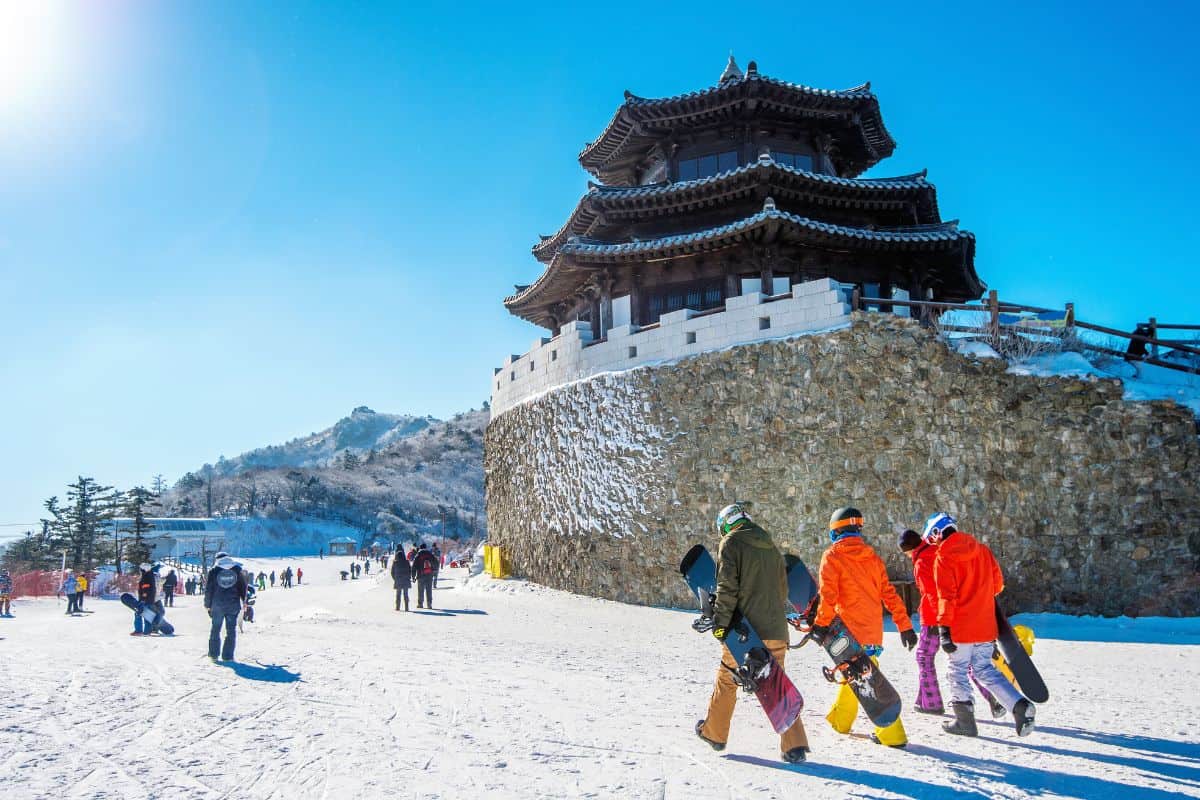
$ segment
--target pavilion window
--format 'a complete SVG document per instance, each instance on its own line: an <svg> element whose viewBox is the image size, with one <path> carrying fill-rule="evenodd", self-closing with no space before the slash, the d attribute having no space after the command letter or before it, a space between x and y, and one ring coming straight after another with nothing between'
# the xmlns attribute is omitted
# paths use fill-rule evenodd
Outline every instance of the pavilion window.
<svg viewBox="0 0 1200 800"><path fill-rule="evenodd" d="M734 169L738 166L738 151L725 151L719 153L705 155L689 159L681 159L678 163L678 181L694 180L715 175L719 173Z"/></svg>
<svg viewBox="0 0 1200 800"><path fill-rule="evenodd" d="M784 151L771 150L771 158L778 163L793 168L812 172L813 162L810 155Z"/></svg>

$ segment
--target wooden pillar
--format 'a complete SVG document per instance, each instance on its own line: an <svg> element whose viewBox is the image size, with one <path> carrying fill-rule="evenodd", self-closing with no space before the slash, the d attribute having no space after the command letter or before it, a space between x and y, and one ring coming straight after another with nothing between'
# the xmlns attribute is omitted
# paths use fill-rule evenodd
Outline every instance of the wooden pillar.
<svg viewBox="0 0 1200 800"><path fill-rule="evenodd" d="M630 323L635 327L639 327L642 323L643 313L642 315L643 295L642 278L640 270L634 269L630 275Z"/></svg>
<svg viewBox="0 0 1200 800"><path fill-rule="evenodd" d="M612 296L611 285L606 285L601 291L599 302L599 312L601 324L601 336L606 337L608 332L612 327Z"/></svg>

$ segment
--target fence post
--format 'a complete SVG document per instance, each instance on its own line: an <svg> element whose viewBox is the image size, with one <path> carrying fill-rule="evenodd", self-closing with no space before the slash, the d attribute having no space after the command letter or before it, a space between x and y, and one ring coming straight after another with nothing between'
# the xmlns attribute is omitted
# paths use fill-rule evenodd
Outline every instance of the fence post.
<svg viewBox="0 0 1200 800"><path fill-rule="evenodd" d="M990 318L990 329L992 341L992 346L998 348L1000 344L1000 333L998 301L998 297L997 290L991 289L988 294L988 303Z"/></svg>
<svg viewBox="0 0 1200 800"><path fill-rule="evenodd" d="M1153 358L1158 359L1159 355L1158 338L1158 329L1156 317L1151 317L1149 321L1150 337L1154 340L1151 344L1151 354Z"/></svg>

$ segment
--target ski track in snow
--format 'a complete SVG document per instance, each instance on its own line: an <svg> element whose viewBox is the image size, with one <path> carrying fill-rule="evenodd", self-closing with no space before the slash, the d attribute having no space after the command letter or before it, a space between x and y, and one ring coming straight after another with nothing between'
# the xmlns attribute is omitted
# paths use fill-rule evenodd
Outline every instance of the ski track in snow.
<svg viewBox="0 0 1200 800"><path fill-rule="evenodd" d="M13 619L0 619L0 700L6 710L0 730L0 793L12 798L452 798L932 798L1200 798L1200 738L1192 721L1200 714L1200 648L1173 643L1163 620L1086 621L1086 641L1070 641L1070 620L1049 616L1034 654L1051 687L1051 702L1039 708L1038 731L1018 740L1009 723L980 718L981 738L969 741L940 733L940 719L904 712L911 743L906 750L886 750L869 742L870 726L861 715L850 737L836 736L822 719L835 690L820 677L821 654L809 647L789 654L788 671L806 697L805 720L813 748L808 764L793 767L778 760L778 743L752 697L739 700L728 749L716 754L692 735L692 724L704 713L718 657L715 643L690 631L688 612L626 606L510 581L464 580L455 569L434 596L441 613L394 613L390 579L376 572L357 582L337 579L346 559L248 559L252 569L303 565L306 584L260 592L255 623L239 638L237 666L213 665L205 657L208 622L198 597L181 597L169 616L179 632L175 638L131 639L131 613L117 602L90 600L93 615L67 618L54 600L17 601ZM882 666L910 705L915 694L916 666L889 631ZM1200 623L1186 619L1184 641L1197 641ZM1039 628L1037 614L1020 620Z"/></svg>

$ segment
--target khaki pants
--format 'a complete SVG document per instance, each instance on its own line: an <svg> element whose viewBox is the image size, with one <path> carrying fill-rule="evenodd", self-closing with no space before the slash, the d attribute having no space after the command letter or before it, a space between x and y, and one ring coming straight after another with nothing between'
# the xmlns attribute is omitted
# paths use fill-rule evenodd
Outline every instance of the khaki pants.
<svg viewBox="0 0 1200 800"><path fill-rule="evenodd" d="M731 718L737 701L739 689L729 669L738 666L727 647L723 647L721 664L718 668L715 686L709 704L705 723L700 732L706 737L714 742L724 743L728 741ZM798 716L792 726L781 735L781 752L785 753L797 747L808 747L807 736L801 719ZM780 667L784 665L788 641L767 639L764 643Z"/></svg>

